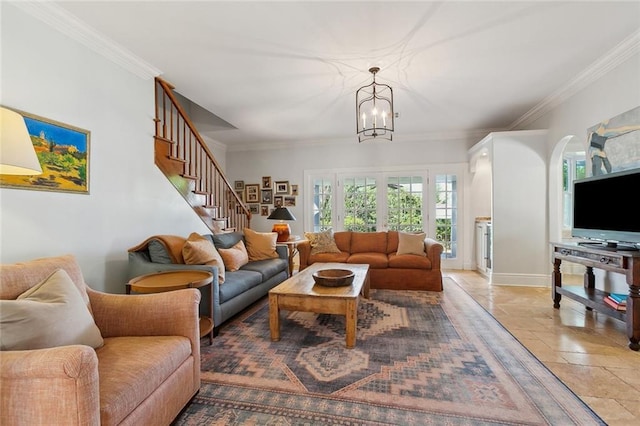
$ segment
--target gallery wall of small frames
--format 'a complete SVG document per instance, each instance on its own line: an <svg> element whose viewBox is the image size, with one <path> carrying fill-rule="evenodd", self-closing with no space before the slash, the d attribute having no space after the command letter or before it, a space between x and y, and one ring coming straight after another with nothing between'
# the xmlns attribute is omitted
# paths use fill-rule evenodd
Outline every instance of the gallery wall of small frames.
<svg viewBox="0 0 640 426"><path fill-rule="evenodd" d="M253 183L247 184L242 180L238 180L234 182L234 189L239 198L245 203L252 214L263 216L269 216L273 209L280 206L288 207L292 207L296 206L296 200L299 193L299 188L298 184L292 184L288 181L273 180L271 176L263 176L260 183Z"/></svg>

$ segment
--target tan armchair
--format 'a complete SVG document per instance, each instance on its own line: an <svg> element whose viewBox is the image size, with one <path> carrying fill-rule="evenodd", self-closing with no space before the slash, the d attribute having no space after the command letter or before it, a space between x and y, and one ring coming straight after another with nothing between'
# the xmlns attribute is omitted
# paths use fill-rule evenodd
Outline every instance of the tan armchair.
<svg viewBox="0 0 640 426"><path fill-rule="evenodd" d="M102 293L91 289L85 283L78 264L71 255L0 266L0 299L13 299L60 268L66 271L89 305L95 322L104 340L104 345L94 350L91 346L74 345L42 349L14 351L0 351L0 424L23 425L93 425L140 424L169 425L200 388L200 348L198 312L200 293L196 288L146 295L118 295Z"/></svg>

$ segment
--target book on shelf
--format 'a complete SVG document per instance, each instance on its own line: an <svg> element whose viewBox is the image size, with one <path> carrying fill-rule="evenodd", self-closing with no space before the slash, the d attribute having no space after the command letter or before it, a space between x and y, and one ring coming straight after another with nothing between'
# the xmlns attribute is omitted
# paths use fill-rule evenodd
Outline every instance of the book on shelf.
<svg viewBox="0 0 640 426"><path fill-rule="evenodd" d="M619 311L626 311L626 304L621 304L614 301L614 300L607 296L603 299L605 303L614 309L615 309Z"/></svg>
<svg viewBox="0 0 640 426"><path fill-rule="evenodd" d="M609 296L612 300L616 301L617 303L626 304L628 294L612 293L610 293Z"/></svg>

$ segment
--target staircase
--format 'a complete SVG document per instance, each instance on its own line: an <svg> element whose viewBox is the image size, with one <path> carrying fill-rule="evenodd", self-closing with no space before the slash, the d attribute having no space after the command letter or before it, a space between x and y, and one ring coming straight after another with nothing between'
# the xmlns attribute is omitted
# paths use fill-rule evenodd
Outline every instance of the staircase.
<svg viewBox="0 0 640 426"><path fill-rule="evenodd" d="M160 78L156 78L155 91L156 102L155 111L155 163L195 212L213 233L222 233L250 227L251 214L224 175L218 163L173 93L174 87Z"/></svg>

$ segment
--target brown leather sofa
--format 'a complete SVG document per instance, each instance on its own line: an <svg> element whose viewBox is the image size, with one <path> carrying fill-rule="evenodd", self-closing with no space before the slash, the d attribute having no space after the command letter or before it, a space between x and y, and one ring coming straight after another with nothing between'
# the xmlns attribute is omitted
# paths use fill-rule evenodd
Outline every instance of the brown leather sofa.
<svg viewBox="0 0 640 426"><path fill-rule="evenodd" d="M332 262L362 264L370 264L370 288L388 289L443 291L440 256L443 251L443 246L435 240L430 238L425 238L424 243L426 256L421 256L410 254L397 254L399 238L397 231L379 232L360 232L342 231L334 233L334 240L341 253L321 253L311 254L311 245L309 241L303 241L298 246L301 270L314 263L321 262Z"/></svg>
<svg viewBox="0 0 640 426"><path fill-rule="evenodd" d="M86 285L75 257L68 255L0 266L0 299L14 299L58 269L66 271L86 303L105 343L96 349L83 343L38 349L0 351L0 425L169 425L200 388L200 343L198 323L198 307L201 294L195 289L185 289L165 293L138 295L109 294L96 291Z"/></svg>

